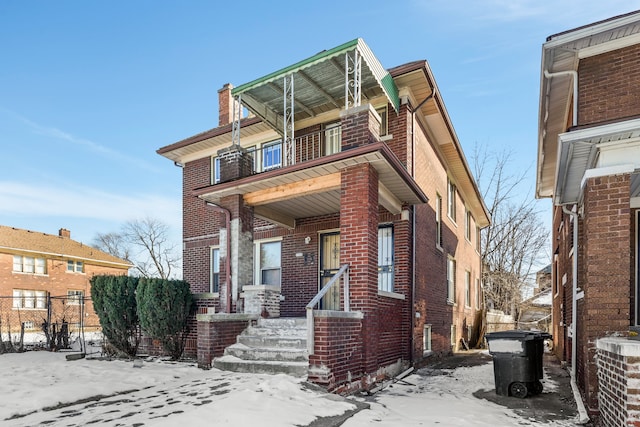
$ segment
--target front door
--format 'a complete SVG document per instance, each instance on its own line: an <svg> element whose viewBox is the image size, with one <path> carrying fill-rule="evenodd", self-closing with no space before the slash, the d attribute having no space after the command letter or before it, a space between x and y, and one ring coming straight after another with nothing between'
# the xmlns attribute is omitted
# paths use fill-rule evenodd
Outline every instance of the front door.
<svg viewBox="0 0 640 427"><path fill-rule="evenodd" d="M336 232L321 234L320 241L320 270L319 274L320 278L319 282L321 289L337 273L340 268L340 234ZM335 283L323 298L320 304L320 308L324 310L340 310L340 283Z"/></svg>

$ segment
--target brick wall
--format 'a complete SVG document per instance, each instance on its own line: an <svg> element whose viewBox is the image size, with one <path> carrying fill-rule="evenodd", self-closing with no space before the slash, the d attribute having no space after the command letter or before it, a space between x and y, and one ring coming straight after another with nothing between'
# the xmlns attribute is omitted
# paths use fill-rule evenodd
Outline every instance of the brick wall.
<svg viewBox="0 0 640 427"><path fill-rule="evenodd" d="M636 89L640 84L640 45L635 45L592 57L581 59L578 70L579 80L578 124L583 125L600 123L622 118L640 116L640 99L637 95Z"/></svg>
<svg viewBox="0 0 640 427"><path fill-rule="evenodd" d="M197 348L197 355L198 367L205 369L211 368L211 362L216 357L222 356L225 348L235 343L238 335L248 327L255 324L257 317L253 316L238 314L211 315L203 314L197 315L197 333L198 337Z"/></svg>
<svg viewBox="0 0 640 427"><path fill-rule="evenodd" d="M584 291L584 300L581 307L578 339L579 373L579 386L582 382L587 404L590 410L597 410L597 386L595 356L595 341L599 338L628 331L630 315L630 290L632 286L629 267L631 259L630 248L630 175L622 175L591 178L586 181L584 198L583 255L579 264L581 272L579 285Z"/></svg>
<svg viewBox="0 0 640 427"><path fill-rule="evenodd" d="M341 120L342 147L342 151L352 148L358 147L379 140L380 128L380 120L378 115L370 104L366 104L359 107L352 108L341 112L340 116Z"/></svg>
<svg viewBox="0 0 640 427"><path fill-rule="evenodd" d="M319 312L314 319L315 335L315 345L314 354L309 356L309 368L308 380L327 388L328 390L347 391L354 387L359 388L351 383L361 379L364 373L362 348L363 344L363 331L362 318L353 315L349 316L345 315L334 317Z"/></svg>
<svg viewBox="0 0 640 427"><path fill-rule="evenodd" d="M599 418L599 425L606 427L629 426L640 426L640 380L637 375L640 370L640 342L628 340L623 338L605 338L597 341L597 374L599 386L598 398L600 411Z"/></svg>

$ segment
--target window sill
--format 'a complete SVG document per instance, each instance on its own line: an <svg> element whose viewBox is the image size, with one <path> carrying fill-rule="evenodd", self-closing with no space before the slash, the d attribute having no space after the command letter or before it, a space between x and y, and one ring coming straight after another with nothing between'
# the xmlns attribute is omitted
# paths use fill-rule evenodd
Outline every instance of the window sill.
<svg viewBox="0 0 640 427"><path fill-rule="evenodd" d="M393 299L404 300L406 299L405 295L393 292L378 290L378 295L381 296L391 298Z"/></svg>
<svg viewBox="0 0 640 427"><path fill-rule="evenodd" d="M393 134L387 134L385 135L380 137L380 141L388 141L393 139Z"/></svg>
<svg viewBox="0 0 640 427"><path fill-rule="evenodd" d="M47 277L49 276L48 273L35 273L26 272L12 271L12 274L25 275L35 276L40 277Z"/></svg>
<svg viewBox="0 0 640 427"><path fill-rule="evenodd" d="M212 299L219 298L219 293L217 292L205 292L201 293L198 293L194 294L194 298L197 300L202 299Z"/></svg>
<svg viewBox="0 0 640 427"><path fill-rule="evenodd" d="M457 306L456 305L455 301L448 299L447 300L447 305L453 306Z"/></svg>
<svg viewBox="0 0 640 427"><path fill-rule="evenodd" d="M436 249L440 251L440 252L444 252L444 250L442 246L436 243Z"/></svg>

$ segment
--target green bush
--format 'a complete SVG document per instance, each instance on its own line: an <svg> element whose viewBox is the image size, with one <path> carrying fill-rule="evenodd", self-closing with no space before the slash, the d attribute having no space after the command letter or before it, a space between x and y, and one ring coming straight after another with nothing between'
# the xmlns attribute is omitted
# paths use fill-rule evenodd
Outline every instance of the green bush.
<svg viewBox="0 0 640 427"><path fill-rule="evenodd" d="M121 356L135 357L140 341L136 300L136 289L138 285L138 278L127 276L101 275L90 278L91 288L91 295L95 311L99 318L102 327L103 333L107 340L109 345L105 347L108 353Z"/></svg>
<svg viewBox="0 0 640 427"><path fill-rule="evenodd" d="M195 308L194 299L187 282L180 280L173 280L141 278L137 287L136 299L141 328L150 336L160 341L164 350L175 360L179 359L183 352L188 329L188 318Z"/></svg>

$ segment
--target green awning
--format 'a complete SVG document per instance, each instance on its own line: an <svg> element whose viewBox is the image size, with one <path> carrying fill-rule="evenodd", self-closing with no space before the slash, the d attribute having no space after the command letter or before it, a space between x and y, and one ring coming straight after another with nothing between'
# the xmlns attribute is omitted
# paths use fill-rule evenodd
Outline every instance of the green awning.
<svg viewBox="0 0 640 427"><path fill-rule="evenodd" d="M362 39L357 39L320 53L277 71L232 89L232 96L241 95L243 105L280 132L283 127L284 106L283 99L283 82L285 77L293 74L294 86L295 121L315 116L336 109L343 109L345 104L345 54L357 50L362 59L361 88L363 104L369 99L385 95L397 112L399 108L398 90L392 78Z"/></svg>

